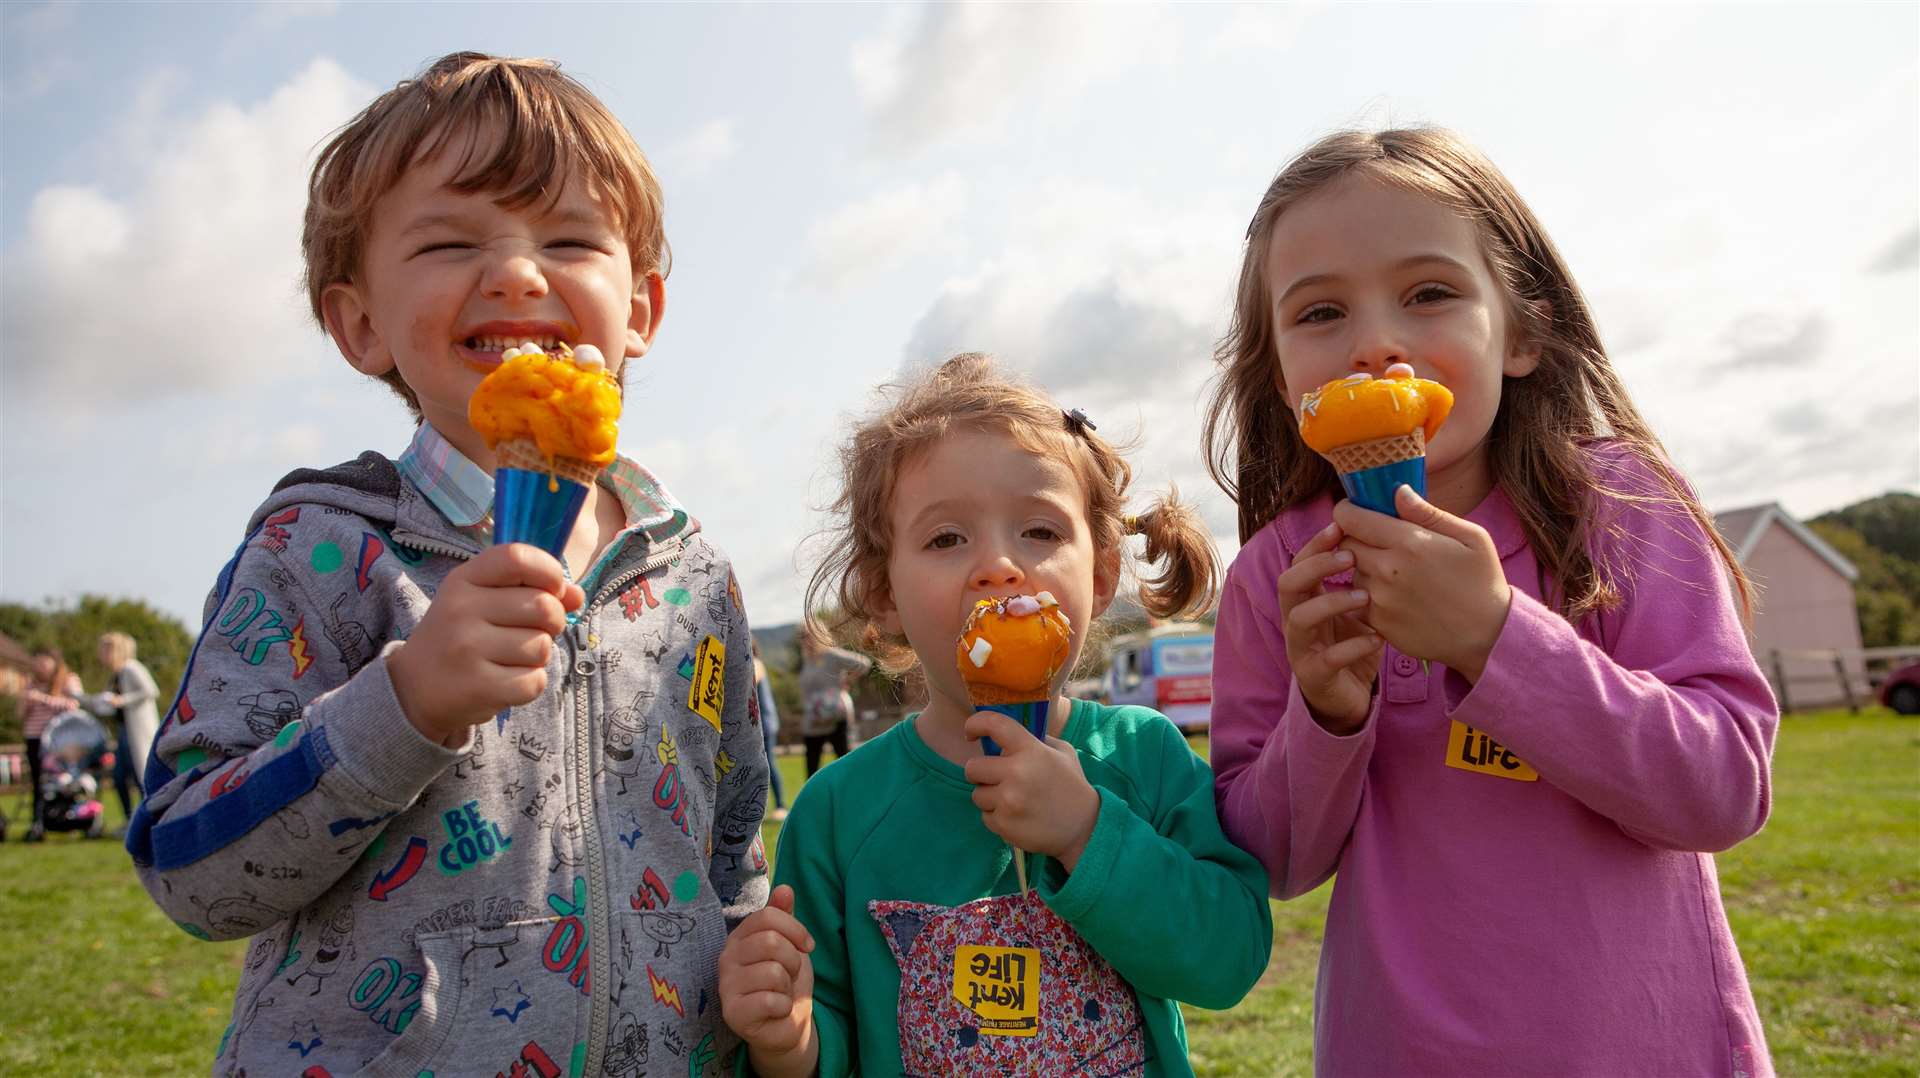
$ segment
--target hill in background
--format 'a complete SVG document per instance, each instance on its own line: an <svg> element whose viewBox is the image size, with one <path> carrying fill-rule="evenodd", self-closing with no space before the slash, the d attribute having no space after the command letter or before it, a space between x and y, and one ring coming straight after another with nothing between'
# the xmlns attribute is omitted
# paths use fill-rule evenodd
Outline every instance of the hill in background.
<svg viewBox="0 0 1920 1078"><path fill-rule="evenodd" d="M1864 647L1920 644L1920 496L1902 492L1891 492L1814 518L1808 525L1860 569L1854 588Z"/></svg>

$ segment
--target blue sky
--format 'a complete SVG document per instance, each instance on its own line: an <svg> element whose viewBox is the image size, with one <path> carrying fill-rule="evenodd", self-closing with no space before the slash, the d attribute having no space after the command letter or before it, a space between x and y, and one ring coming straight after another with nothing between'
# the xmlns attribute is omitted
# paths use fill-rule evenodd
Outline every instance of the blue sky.
<svg viewBox="0 0 1920 1078"><path fill-rule="evenodd" d="M253 507L285 470L402 448L410 429L401 406L351 371L304 314L297 228L312 151L375 93L455 48L558 58L620 114L662 172L675 257L662 336L630 381L621 449L653 467L735 559L753 620L768 625L796 617L815 507L830 499L830 454L848 416L901 367L964 349L993 350L1117 433L1140 432L1140 486L1181 484L1233 552L1232 509L1206 479L1197 449L1201 393L1227 312L1245 223L1272 172L1315 136L1343 126L1435 122L1458 128L1501 165L1549 228L1594 304L1611 353L1643 410L1714 509L1774 499L1807 516L1892 488L1920 488L1920 9L1912 5L1095 7L12 4L0 8L0 423L0 598L29 601L89 592L145 597L190 623Z"/></svg>

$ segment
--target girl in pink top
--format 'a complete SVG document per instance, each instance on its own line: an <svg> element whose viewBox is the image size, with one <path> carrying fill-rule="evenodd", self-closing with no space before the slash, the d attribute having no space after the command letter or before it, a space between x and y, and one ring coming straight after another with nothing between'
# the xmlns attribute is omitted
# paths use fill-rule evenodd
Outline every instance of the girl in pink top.
<svg viewBox="0 0 1920 1078"><path fill-rule="evenodd" d="M1336 873L1316 988L1315 1059L1319 1074L1770 1075L1766 1044L1723 908L1711 854L1756 833L1769 815L1769 762L1778 713L1742 630L1749 588L1736 560L1625 394L1571 274L1527 206L1490 162L1443 130L1331 135L1300 156L1271 183L1254 216L1205 442L1213 473L1239 505L1242 549L1229 574L1217 627L1212 748L1220 812L1229 836L1267 864L1278 897L1303 895ZM1397 362L1452 389L1456 406L1428 450L1428 498L1400 487L1395 518L1342 501L1333 469L1300 441L1295 410L1303 392L1357 371L1377 376Z"/></svg>

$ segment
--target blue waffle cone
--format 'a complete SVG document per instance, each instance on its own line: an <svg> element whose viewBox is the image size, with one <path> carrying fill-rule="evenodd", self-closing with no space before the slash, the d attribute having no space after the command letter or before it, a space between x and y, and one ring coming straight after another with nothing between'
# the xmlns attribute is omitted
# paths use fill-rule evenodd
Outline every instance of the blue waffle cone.
<svg viewBox="0 0 1920 1078"><path fill-rule="evenodd" d="M1426 492L1426 458L1421 456L1355 472L1340 474L1340 480L1349 499L1361 507L1397 517L1393 496L1400 485L1409 485L1424 499Z"/></svg>
<svg viewBox="0 0 1920 1078"><path fill-rule="evenodd" d="M1044 741L1047 735L1048 717L1051 700L1036 701L1005 704L975 704L975 711L993 711L1007 716L1022 724L1037 739ZM998 756L1002 748L990 737L982 737L982 749L987 755Z"/></svg>
<svg viewBox="0 0 1920 1078"><path fill-rule="evenodd" d="M585 485L541 471L511 467L498 469L495 474L494 523L494 544L521 542L539 547L557 557L561 556L587 493Z"/></svg>

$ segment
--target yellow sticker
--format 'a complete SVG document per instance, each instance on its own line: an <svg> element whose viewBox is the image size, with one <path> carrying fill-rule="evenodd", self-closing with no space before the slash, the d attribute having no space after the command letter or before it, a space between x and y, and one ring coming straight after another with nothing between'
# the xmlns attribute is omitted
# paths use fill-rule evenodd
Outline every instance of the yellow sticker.
<svg viewBox="0 0 1920 1078"><path fill-rule="evenodd" d="M1446 763L1449 767L1521 781L1536 781L1539 777L1538 773L1486 733L1454 720L1449 734Z"/></svg>
<svg viewBox="0 0 1920 1078"><path fill-rule="evenodd" d="M688 701L688 707L707 720L716 731L720 731L725 692L724 683L725 644L718 638L709 634L700 644L695 655L695 665Z"/></svg>
<svg viewBox="0 0 1920 1078"><path fill-rule="evenodd" d="M956 949L954 964L953 996L979 1018L981 1035L1031 1037L1038 1033L1040 953L1036 948L985 946L961 946Z"/></svg>

